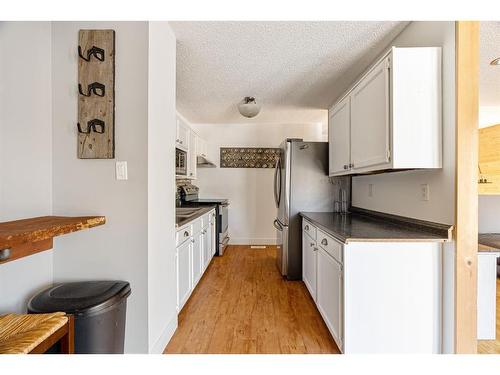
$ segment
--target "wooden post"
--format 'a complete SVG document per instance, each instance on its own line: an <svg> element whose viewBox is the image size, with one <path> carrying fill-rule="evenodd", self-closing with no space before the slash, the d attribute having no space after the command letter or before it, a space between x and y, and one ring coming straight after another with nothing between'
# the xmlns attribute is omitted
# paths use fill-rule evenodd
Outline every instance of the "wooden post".
<svg viewBox="0 0 500 375"><path fill-rule="evenodd" d="M479 51L479 22L469 21L457 21L456 26L456 217L455 302L455 353L477 353L477 252L478 230L478 109Z"/></svg>

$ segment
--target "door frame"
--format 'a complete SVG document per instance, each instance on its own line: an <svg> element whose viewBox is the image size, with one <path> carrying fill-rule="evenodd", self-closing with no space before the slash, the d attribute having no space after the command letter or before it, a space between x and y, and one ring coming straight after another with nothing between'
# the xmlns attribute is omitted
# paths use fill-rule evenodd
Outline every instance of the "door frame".
<svg viewBox="0 0 500 375"><path fill-rule="evenodd" d="M479 86L479 21L457 21L455 26L456 50L456 141L455 226L455 244L456 248L455 263L455 353L477 353L477 247L478 225L478 108Z"/></svg>

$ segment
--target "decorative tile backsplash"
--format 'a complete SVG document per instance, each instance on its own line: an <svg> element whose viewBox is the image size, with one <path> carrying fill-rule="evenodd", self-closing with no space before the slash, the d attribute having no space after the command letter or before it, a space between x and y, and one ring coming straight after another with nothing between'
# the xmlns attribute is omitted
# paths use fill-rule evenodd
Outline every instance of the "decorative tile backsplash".
<svg viewBox="0 0 500 375"><path fill-rule="evenodd" d="M249 147L242 148L235 147L231 148L220 148L220 168L274 168L275 165L280 155L280 148L247 148Z"/></svg>

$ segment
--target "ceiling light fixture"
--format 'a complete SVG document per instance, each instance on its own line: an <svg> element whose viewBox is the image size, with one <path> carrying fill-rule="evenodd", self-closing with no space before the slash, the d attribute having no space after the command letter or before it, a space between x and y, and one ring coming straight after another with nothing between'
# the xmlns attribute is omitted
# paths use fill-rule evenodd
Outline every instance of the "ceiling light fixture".
<svg viewBox="0 0 500 375"><path fill-rule="evenodd" d="M238 105L238 109L241 115L248 118L252 118L258 115L259 111L260 113L261 106L257 104L257 103L254 97L250 97L246 96Z"/></svg>
<svg viewBox="0 0 500 375"><path fill-rule="evenodd" d="M490 62L490 65L500 65L500 57L499 57L495 59Z"/></svg>

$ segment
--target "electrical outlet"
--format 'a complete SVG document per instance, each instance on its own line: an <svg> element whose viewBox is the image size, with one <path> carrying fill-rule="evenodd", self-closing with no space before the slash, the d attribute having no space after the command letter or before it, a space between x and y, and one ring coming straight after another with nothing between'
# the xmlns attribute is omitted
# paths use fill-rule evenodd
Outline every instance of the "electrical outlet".
<svg viewBox="0 0 500 375"><path fill-rule="evenodd" d="M420 188L420 192L421 200L424 201L429 201L430 192L429 185L427 184L421 184Z"/></svg>
<svg viewBox="0 0 500 375"><path fill-rule="evenodd" d="M368 187L368 197L373 197L373 184L369 184Z"/></svg>
<svg viewBox="0 0 500 375"><path fill-rule="evenodd" d="M117 161L116 164L116 180L128 180L128 176L127 163L126 161Z"/></svg>

